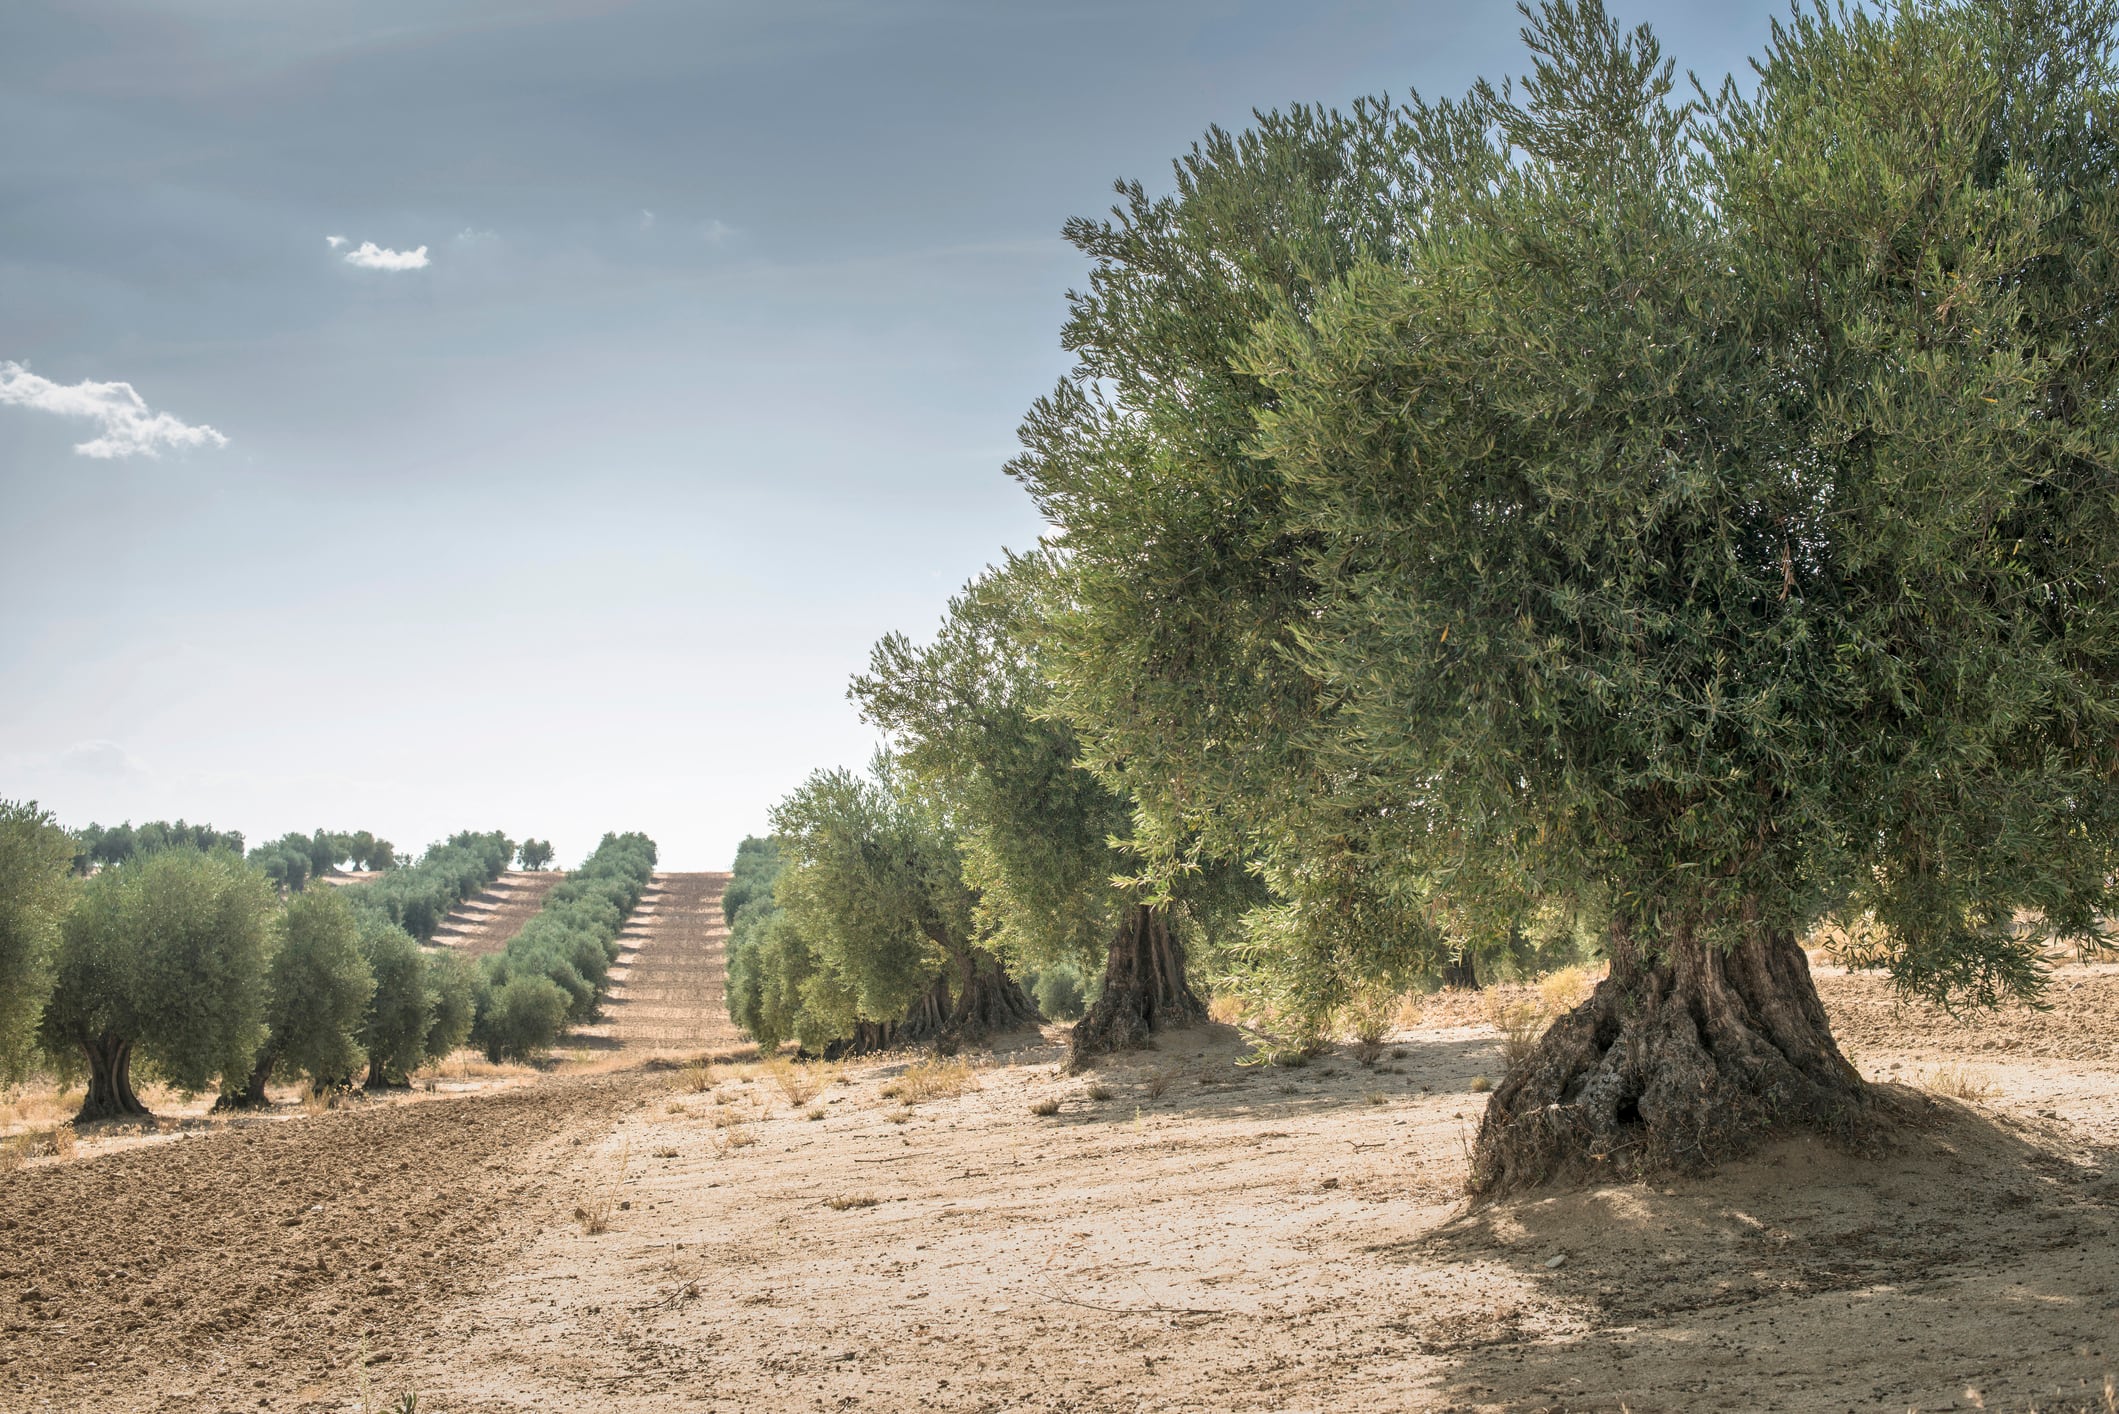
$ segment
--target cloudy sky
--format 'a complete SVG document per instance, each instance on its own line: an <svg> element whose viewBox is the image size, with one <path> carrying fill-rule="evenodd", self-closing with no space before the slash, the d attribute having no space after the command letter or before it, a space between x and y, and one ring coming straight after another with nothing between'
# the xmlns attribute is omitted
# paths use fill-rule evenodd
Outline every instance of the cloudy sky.
<svg viewBox="0 0 2119 1414"><path fill-rule="evenodd" d="M843 687L885 630L928 631L954 587L1040 525L1002 468L1021 412L1065 367L1055 333L1083 263L1057 237L1065 217L1103 211L1113 178L1166 179L1168 161L1208 124L1240 125L1253 107L1417 89L1437 97L1521 66L1511 4L1210 0L376 0L6 0L0 22L0 797L34 797L70 824L183 816L250 833L369 828L411 847L465 826L550 837L571 861L607 829L648 830L671 868L720 868L777 797L815 766L859 762L873 746ZM1619 4L1655 26L1679 64L1718 78L1759 48L1777 4Z"/></svg>

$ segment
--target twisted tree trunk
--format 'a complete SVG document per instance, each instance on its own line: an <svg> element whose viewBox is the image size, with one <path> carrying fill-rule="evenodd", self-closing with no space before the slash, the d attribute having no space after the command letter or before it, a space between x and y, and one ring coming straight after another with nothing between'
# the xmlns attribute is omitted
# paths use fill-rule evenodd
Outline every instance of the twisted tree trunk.
<svg viewBox="0 0 2119 1414"><path fill-rule="evenodd" d="M133 1090L129 1076L132 1042L105 1034L81 1042L90 1072L88 1088L76 1120L92 1120L131 1116L147 1116L149 1112Z"/></svg>
<svg viewBox="0 0 2119 1414"><path fill-rule="evenodd" d="M944 1031L951 1040L970 1041L1036 1024L1043 1019L1034 1001L1008 973L998 958L981 950L973 950L958 958L961 982L956 1003Z"/></svg>
<svg viewBox="0 0 2119 1414"><path fill-rule="evenodd" d="M892 1022L856 1021L852 1037L832 1041L825 1047L824 1060L829 1061L886 1051L894 1044L898 1025Z"/></svg>
<svg viewBox="0 0 2119 1414"><path fill-rule="evenodd" d="M232 1092L224 1091L216 1100L212 1108L214 1112L268 1108L270 1101L265 1089L271 1072L276 1063L278 1051L275 1047L269 1045L261 1052L241 1091Z"/></svg>
<svg viewBox="0 0 2119 1414"><path fill-rule="evenodd" d="M1128 908L1110 944L1102 992L1071 1032L1070 1068L1078 1068L1097 1055L1146 1045L1152 1032L1168 1027L1190 1025L1205 1019L1206 1009L1186 981L1184 950L1164 910L1143 904Z"/></svg>
<svg viewBox="0 0 2119 1414"><path fill-rule="evenodd" d="M1611 936L1611 971L1588 1000L1558 1020L1493 1093L1474 1145L1469 1188L1488 1196L1560 1179L1630 1177L1660 1170L1698 1171L1743 1153L1773 1134L1801 1129L1851 1135L1872 1116L1866 1087L1836 1046L1800 947L1791 932L1752 923L1726 952L1680 927L1651 956L1615 921Z"/></svg>
<svg viewBox="0 0 2119 1414"><path fill-rule="evenodd" d="M904 1018L896 1024L894 1041L899 1044L918 1044L938 1039L945 1030L951 1014L951 995L946 974L938 973L929 987L909 1008Z"/></svg>
<svg viewBox="0 0 2119 1414"><path fill-rule="evenodd" d="M1441 980L1443 987L1463 990L1481 990L1483 985L1478 975L1472 954L1468 950L1458 955L1443 967Z"/></svg>

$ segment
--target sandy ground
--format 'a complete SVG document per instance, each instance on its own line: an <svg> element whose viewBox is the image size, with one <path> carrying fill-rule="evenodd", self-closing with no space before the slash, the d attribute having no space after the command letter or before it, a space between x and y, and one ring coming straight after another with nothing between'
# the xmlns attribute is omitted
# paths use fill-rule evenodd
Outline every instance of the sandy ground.
<svg viewBox="0 0 2119 1414"><path fill-rule="evenodd" d="M639 1051L693 1051L741 1046L745 1039L729 1019L724 1001L726 924L721 911L721 897L732 875L722 873L657 873L619 937L621 951L612 969L612 989L601 1025L581 1029L576 1042Z"/></svg>
<svg viewBox="0 0 2119 1414"><path fill-rule="evenodd" d="M565 875L561 870L531 871L506 871L487 889L461 902L444 920L437 930L432 944L476 956L499 953L542 907L548 892Z"/></svg>
<svg viewBox="0 0 2119 1414"><path fill-rule="evenodd" d="M695 1074L658 1068L547 1078L489 1094L426 1096L264 1127L36 1164L0 1179L0 1410L394 1409L411 1393L420 1411L900 1410L2100 1410L2119 1360L2119 968L2067 968L2050 1013L2015 1013L1974 1026L1894 1005L1872 977L1820 979L1850 1055L1905 1115L1872 1158L1791 1140L1705 1179L1560 1192L1468 1211L1459 1198L1465 1150L1499 1054L1477 999L1442 998L1370 1068L1340 1054L1295 1070L1245 1068L1236 1032L1205 1026L1083 1077L1059 1073L1058 1028L978 1061L975 1089L906 1106L888 1095L904 1060L851 1067L800 1106L762 1069L721 1065L705 1090ZM1935 1095L1937 1072L1971 1099Z"/></svg>

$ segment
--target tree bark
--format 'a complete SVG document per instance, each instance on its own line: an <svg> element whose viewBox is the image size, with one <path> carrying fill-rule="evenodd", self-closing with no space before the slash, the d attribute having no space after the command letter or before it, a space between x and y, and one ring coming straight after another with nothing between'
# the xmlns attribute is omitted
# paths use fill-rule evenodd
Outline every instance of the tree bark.
<svg viewBox="0 0 2119 1414"><path fill-rule="evenodd" d="M1851 1136L1874 1114L1865 1084L1837 1048L1802 951L1792 933L1751 923L1733 948L1722 951L1683 926L1665 939L1659 956L1648 954L1617 921L1611 932L1611 971L1588 1000L1558 1020L1493 1093L1474 1144L1468 1188L1476 1195L1496 1195L1557 1180L1631 1178L1658 1171L1700 1172L1776 1134L1804 1130Z"/></svg>
<svg viewBox="0 0 2119 1414"><path fill-rule="evenodd" d="M905 1016L895 1027L894 1041L899 1044L919 1044L934 1040L941 1036L947 1025L951 1012L951 995L946 974L938 973L928 989L909 1007Z"/></svg>
<svg viewBox="0 0 2119 1414"><path fill-rule="evenodd" d="M1072 1030L1069 1066L1077 1070L1095 1055L1145 1046L1152 1032L1169 1027L1196 1024L1206 1018L1206 1008L1187 983L1184 952L1164 910L1143 904L1128 908L1110 944L1101 994Z"/></svg>
<svg viewBox="0 0 2119 1414"><path fill-rule="evenodd" d="M832 1041L825 1048L824 1059L828 1062L850 1057L872 1054L887 1050L894 1044L898 1025L892 1022L856 1021L853 1036Z"/></svg>
<svg viewBox="0 0 2119 1414"><path fill-rule="evenodd" d="M88 1088L77 1121L146 1116L150 1113L133 1090L129 1076L132 1042L106 1034L81 1043L90 1072Z"/></svg>
<svg viewBox="0 0 2119 1414"><path fill-rule="evenodd" d="M410 1082L408 1077L403 1076L393 1079L387 1071L381 1059L371 1058L362 1088L370 1092L393 1089L410 1089ZM351 1088L349 1079L347 1088Z"/></svg>
<svg viewBox="0 0 2119 1414"><path fill-rule="evenodd" d="M1443 987L1472 991L1482 990L1483 985L1477 973L1474 956L1467 951L1459 954L1444 966L1441 977Z"/></svg>
<svg viewBox="0 0 2119 1414"><path fill-rule="evenodd" d="M973 950L959 958L960 985L956 1003L943 1030L948 1040L971 1041L1038 1023L1043 1019L1033 999L1008 973L998 958L981 950Z"/></svg>
<svg viewBox="0 0 2119 1414"><path fill-rule="evenodd" d="M260 1055L242 1089L233 1093L223 1092L212 1107L215 1112L268 1108L270 1103L266 1090L271 1071L277 1060L277 1050L269 1045Z"/></svg>

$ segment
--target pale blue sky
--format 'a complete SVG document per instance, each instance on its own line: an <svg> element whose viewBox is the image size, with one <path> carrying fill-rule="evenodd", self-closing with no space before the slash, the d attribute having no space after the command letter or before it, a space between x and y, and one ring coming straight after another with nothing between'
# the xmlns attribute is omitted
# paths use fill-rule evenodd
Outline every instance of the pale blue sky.
<svg viewBox="0 0 2119 1414"><path fill-rule="evenodd" d="M570 861L607 829L646 829L672 868L720 868L774 800L815 766L859 762L874 745L843 691L882 632L928 633L954 587L1040 526L1002 470L1022 411L1060 375L1063 295L1084 268L1056 234L1067 216L1103 212L1116 177L1167 183L1168 162L1209 124L1242 125L1251 108L1414 88L1438 97L1521 66L1509 3L1007 3L1003 0L461 0L8 0L0 32L0 797L35 797L70 823L183 816L249 832L367 827L410 847L463 827L551 837ZM1650 20L1681 66L1718 78L1762 46L1775 5L1616 5L1624 21ZM129 382L149 410L228 439L81 413L80 382ZM368 242L425 265L367 269L345 259ZM162 454L96 458L72 449L104 436Z"/></svg>

